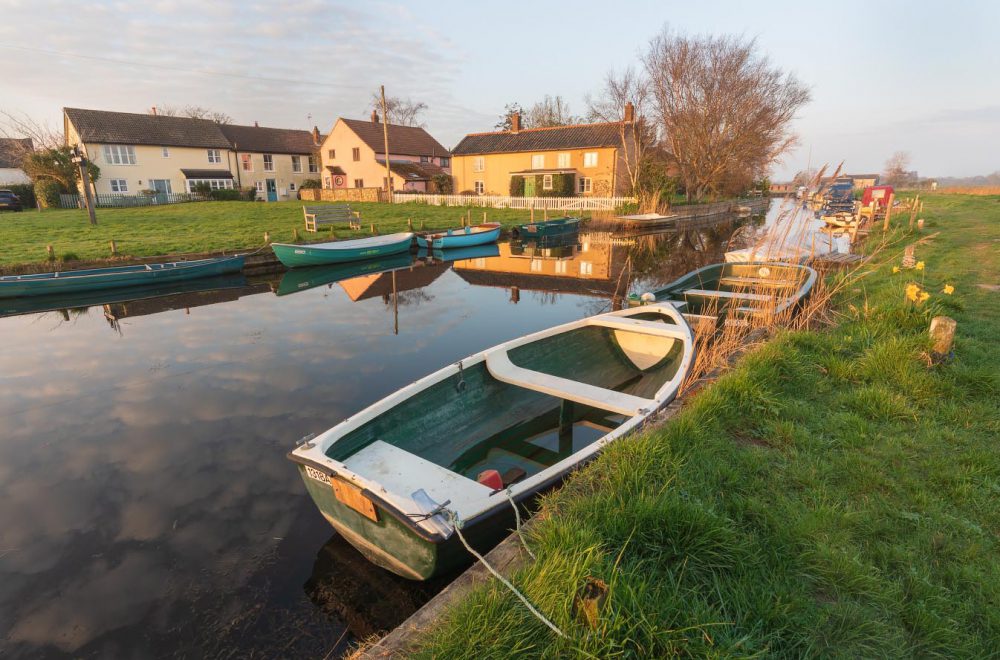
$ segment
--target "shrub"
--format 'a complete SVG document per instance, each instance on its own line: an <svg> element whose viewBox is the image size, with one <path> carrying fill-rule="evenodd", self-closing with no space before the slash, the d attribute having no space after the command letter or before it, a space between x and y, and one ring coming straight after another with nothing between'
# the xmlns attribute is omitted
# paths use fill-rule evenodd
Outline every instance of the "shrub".
<svg viewBox="0 0 1000 660"><path fill-rule="evenodd" d="M203 181L192 186L192 192L202 195L210 197L212 193L212 189L210 183Z"/></svg>
<svg viewBox="0 0 1000 660"><path fill-rule="evenodd" d="M525 188L525 177L518 175L513 175L510 180L509 189L509 195L512 197L523 197Z"/></svg>
<svg viewBox="0 0 1000 660"><path fill-rule="evenodd" d="M242 198L242 194L240 190L234 189L209 189L208 194L209 198L214 201L240 201Z"/></svg>
<svg viewBox="0 0 1000 660"><path fill-rule="evenodd" d="M317 189L321 188L321 183L319 179L305 179L299 187L299 189Z"/></svg>
<svg viewBox="0 0 1000 660"><path fill-rule="evenodd" d="M63 186L55 180L49 179L40 179L35 181L34 186L34 194L42 208L60 208L60 194L64 192Z"/></svg>
<svg viewBox="0 0 1000 660"><path fill-rule="evenodd" d="M543 190L543 175L535 175L535 194L539 197L569 197L574 195L575 175L566 173L567 174L552 174L552 186L551 190Z"/></svg>
<svg viewBox="0 0 1000 660"><path fill-rule="evenodd" d="M248 187L241 190L241 196L244 201L255 201L257 197L257 191L255 187Z"/></svg>
<svg viewBox="0 0 1000 660"><path fill-rule="evenodd" d="M0 184L0 188L12 191L20 200L22 207L27 208L36 207L35 194L32 184L28 184Z"/></svg>
<svg viewBox="0 0 1000 660"><path fill-rule="evenodd" d="M432 190L433 190L440 194L452 194L453 190L453 180L451 176L446 174L438 174L431 177Z"/></svg>

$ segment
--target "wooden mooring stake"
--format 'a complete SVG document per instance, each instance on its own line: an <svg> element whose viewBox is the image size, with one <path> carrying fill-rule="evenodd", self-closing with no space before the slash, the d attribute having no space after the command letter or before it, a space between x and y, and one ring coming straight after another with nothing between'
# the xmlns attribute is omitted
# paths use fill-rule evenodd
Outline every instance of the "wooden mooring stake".
<svg viewBox="0 0 1000 660"><path fill-rule="evenodd" d="M297 228L293 228L293 241L298 241L299 239L298 229Z"/></svg>
<svg viewBox="0 0 1000 660"><path fill-rule="evenodd" d="M112 256L116 256L117 254L116 243L114 239L110 240L110 251Z"/></svg>
<svg viewBox="0 0 1000 660"><path fill-rule="evenodd" d="M890 225L890 221L894 199L894 193L890 193L887 203L885 213L883 224L883 232L888 231Z"/></svg>
<svg viewBox="0 0 1000 660"><path fill-rule="evenodd" d="M50 244L46 246L47 258L50 261L54 260L55 257L54 252L53 246Z"/></svg>
<svg viewBox="0 0 1000 660"><path fill-rule="evenodd" d="M269 244L270 242L270 237L269 232L264 232L264 241L265 245Z"/></svg>
<svg viewBox="0 0 1000 660"><path fill-rule="evenodd" d="M930 335L933 342L933 357L937 362L951 355L957 323L954 319L946 316L937 316L932 319L929 330Z"/></svg>

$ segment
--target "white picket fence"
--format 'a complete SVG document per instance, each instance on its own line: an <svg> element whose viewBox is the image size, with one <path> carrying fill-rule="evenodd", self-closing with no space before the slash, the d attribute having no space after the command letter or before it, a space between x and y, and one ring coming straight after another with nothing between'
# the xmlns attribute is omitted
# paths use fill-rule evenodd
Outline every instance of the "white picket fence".
<svg viewBox="0 0 1000 660"><path fill-rule="evenodd" d="M396 193L392 195L394 203L418 203L437 206L469 206L474 207L549 210L576 210L595 211L614 210L622 205L636 203L635 198L622 196L610 197L516 197L493 195L454 195L411 193Z"/></svg>

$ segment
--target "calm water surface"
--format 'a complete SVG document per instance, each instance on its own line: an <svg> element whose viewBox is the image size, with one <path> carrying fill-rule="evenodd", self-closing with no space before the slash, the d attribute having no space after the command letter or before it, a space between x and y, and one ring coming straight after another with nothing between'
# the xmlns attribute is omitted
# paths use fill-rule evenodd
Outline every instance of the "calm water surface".
<svg viewBox="0 0 1000 660"><path fill-rule="evenodd" d="M402 620L446 583L414 584L371 566L334 534L309 500L294 467L284 456L299 437L326 429L365 406L444 365L508 339L613 308L615 294L665 283L696 267L721 260L726 247L744 247L761 224L720 219L693 223L690 229L637 237L585 230L570 247L546 253L502 243L493 254L449 263L420 258L391 273L374 272L310 288L317 278L280 282L281 275L219 290L0 318L0 655L27 657L319 656Z"/></svg>

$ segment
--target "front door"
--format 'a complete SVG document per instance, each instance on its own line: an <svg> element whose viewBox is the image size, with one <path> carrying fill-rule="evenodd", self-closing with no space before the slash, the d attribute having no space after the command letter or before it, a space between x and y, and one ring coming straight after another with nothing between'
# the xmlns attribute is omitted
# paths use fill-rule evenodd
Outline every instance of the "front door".
<svg viewBox="0 0 1000 660"><path fill-rule="evenodd" d="M168 179L151 179L149 183L152 190L159 194L171 194L171 181Z"/></svg>
<svg viewBox="0 0 1000 660"><path fill-rule="evenodd" d="M276 179L266 179L266 183L267 201L272 202L277 201L278 197L277 196Z"/></svg>
<svg viewBox="0 0 1000 660"><path fill-rule="evenodd" d="M535 176L525 176L524 195L526 197L535 197Z"/></svg>

